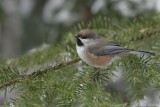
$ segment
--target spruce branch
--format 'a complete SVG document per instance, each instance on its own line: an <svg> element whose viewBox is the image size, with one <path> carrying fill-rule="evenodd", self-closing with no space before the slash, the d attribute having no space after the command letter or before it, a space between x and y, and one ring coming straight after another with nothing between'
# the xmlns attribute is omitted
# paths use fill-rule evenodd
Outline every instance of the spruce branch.
<svg viewBox="0 0 160 107"><path fill-rule="evenodd" d="M14 84L18 82L23 78L21 77L15 79L2 84L0 84L0 89L5 88Z"/></svg>
<svg viewBox="0 0 160 107"><path fill-rule="evenodd" d="M67 62L62 62L55 66L49 66L43 69L38 70L32 73L33 74L25 75L21 75L18 77L14 79L9 81L2 84L0 84L0 89L2 89L15 84L21 82L19 81L28 80L29 79L38 77L43 75L49 72L50 71L61 69L65 67L73 64L79 61L80 59L81 58L76 58L72 60Z"/></svg>
<svg viewBox="0 0 160 107"><path fill-rule="evenodd" d="M131 38L130 42L131 41L137 41L142 40L146 38L149 38L159 33L160 31L156 29L157 30L144 31L142 31L142 33L135 37Z"/></svg>

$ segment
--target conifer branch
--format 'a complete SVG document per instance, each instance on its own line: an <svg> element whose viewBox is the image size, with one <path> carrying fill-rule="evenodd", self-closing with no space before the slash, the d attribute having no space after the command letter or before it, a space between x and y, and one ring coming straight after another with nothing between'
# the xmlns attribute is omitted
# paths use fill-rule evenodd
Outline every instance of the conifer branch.
<svg viewBox="0 0 160 107"><path fill-rule="evenodd" d="M18 82L19 82L19 80L23 79L20 77L21 78L17 78L15 79L2 84L0 84L0 89L5 88L14 84Z"/></svg>
<svg viewBox="0 0 160 107"><path fill-rule="evenodd" d="M62 62L59 64L55 66L50 66L43 69L38 70L32 73L33 74L26 75L22 75L17 78L10 81L6 82L2 84L0 84L0 89L5 88L9 86L13 85L21 81L21 80L25 80L26 79L27 80L33 78L37 78L35 77L41 76L49 72L50 71L57 70L65 67L69 65L71 65L79 61L80 59L81 58L77 58L75 59L74 59L70 61L66 62Z"/></svg>
<svg viewBox="0 0 160 107"><path fill-rule="evenodd" d="M130 41L137 41L142 40L146 38L149 38L159 33L160 31L158 30L152 30L148 31L144 31L140 34L137 36L133 38L132 37Z"/></svg>

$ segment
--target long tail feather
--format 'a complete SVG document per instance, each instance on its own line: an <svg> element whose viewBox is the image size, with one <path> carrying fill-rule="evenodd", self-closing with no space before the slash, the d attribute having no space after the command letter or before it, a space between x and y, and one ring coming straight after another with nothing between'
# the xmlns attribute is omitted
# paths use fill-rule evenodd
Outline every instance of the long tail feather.
<svg viewBox="0 0 160 107"><path fill-rule="evenodd" d="M155 56L156 54L151 52L143 51L132 51L129 53L136 54L137 54L149 56Z"/></svg>

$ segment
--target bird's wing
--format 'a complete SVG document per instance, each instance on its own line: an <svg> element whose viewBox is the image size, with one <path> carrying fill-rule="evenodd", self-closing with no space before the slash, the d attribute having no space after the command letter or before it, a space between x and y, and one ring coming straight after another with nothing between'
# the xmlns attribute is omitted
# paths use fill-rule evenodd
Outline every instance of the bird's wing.
<svg viewBox="0 0 160 107"><path fill-rule="evenodd" d="M133 51L130 49L128 49L124 47L122 47L118 44L114 42L110 42L100 48L96 49L94 49L90 50L91 53L97 56L112 55L120 54L123 53Z"/></svg>

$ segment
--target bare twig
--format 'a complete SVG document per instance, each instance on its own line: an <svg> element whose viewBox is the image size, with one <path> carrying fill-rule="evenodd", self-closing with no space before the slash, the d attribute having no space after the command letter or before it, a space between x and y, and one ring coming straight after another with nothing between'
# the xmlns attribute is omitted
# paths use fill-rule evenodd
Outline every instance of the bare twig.
<svg viewBox="0 0 160 107"><path fill-rule="evenodd" d="M77 58L70 61L66 62L63 62L55 66L50 66L43 69L39 70L36 71L31 74L25 76L24 74L22 77L22 75L17 78L10 81L6 82L2 84L0 84L0 89L5 88L9 86L13 85L21 81L22 80L31 78L35 78L39 76L43 75L49 72L50 71L57 70L63 68L67 66L75 63L79 61L80 59L81 58Z"/></svg>

